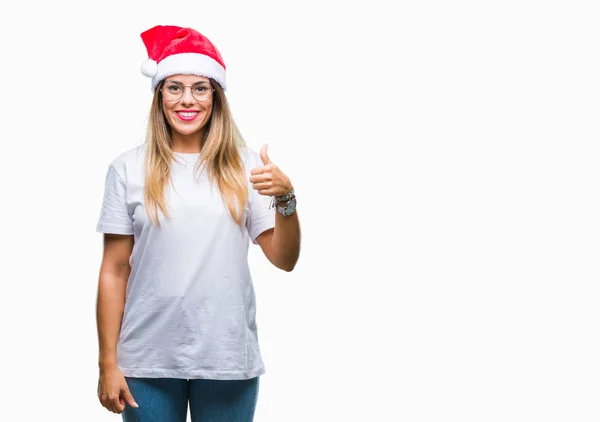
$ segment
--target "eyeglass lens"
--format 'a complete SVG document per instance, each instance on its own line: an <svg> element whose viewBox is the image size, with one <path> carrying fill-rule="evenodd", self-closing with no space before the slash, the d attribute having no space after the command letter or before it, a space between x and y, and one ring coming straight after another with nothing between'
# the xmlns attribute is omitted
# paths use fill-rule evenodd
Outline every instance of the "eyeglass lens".
<svg viewBox="0 0 600 422"><path fill-rule="evenodd" d="M177 101L183 96L184 90L187 87L175 82L167 82L164 86L162 91L164 96L167 101ZM196 100L201 101L209 99L211 95L213 90L211 86L205 83L197 83L190 86L192 94Z"/></svg>

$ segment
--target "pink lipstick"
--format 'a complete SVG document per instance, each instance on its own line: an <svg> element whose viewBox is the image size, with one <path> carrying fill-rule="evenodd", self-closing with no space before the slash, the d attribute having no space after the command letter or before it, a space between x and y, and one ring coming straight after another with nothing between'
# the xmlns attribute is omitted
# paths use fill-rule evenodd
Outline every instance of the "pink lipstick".
<svg viewBox="0 0 600 422"><path fill-rule="evenodd" d="M192 110L180 110L176 112L176 113L179 118L180 119L186 121L190 121L195 119L199 113L198 111Z"/></svg>

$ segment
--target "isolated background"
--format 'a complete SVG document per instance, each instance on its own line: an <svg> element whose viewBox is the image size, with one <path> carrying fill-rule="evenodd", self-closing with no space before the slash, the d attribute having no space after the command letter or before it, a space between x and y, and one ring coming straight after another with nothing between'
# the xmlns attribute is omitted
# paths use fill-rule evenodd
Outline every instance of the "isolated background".
<svg viewBox="0 0 600 422"><path fill-rule="evenodd" d="M59 2L4 3L0 11L2 101L0 173L2 179L0 297L2 393L0 420L115 421L121 418L102 408L97 398L96 290L103 235L96 233L107 165L114 157L142 142L150 99L149 81L138 70L146 55L139 33L159 23L194 27L208 36L220 49L228 68L228 95L234 116L251 149L269 143L269 157L290 177L296 189L303 239L299 264L291 274L276 270L254 245L249 256L257 297L259 339L267 370L261 381L256 420L260 422L401 421L418 422L599 421L598 261L599 241L599 15L595 1L437 1L169 2L143 1Z"/></svg>

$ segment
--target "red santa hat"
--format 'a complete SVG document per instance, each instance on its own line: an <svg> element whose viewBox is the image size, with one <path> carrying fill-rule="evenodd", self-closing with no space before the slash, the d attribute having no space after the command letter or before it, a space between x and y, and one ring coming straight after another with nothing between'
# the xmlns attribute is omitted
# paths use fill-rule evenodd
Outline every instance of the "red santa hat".
<svg viewBox="0 0 600 422"><path fill-rule="evenodd" d="M141 37L146 47L149 58L142 64L141 71L145 76L152 78L152 91L166 77L176 74L192 74L211 78L220 84L222 88L226 91L225 64L219 52L209 39L192 28L185 28L174 26L162 26L158 25L142 33Z"/></svg>

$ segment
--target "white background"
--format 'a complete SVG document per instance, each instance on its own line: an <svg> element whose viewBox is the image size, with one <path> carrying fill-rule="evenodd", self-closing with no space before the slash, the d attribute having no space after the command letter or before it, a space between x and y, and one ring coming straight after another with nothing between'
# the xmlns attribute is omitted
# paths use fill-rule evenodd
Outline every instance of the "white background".
<svg viewBox="0 0 600 422"><path fill-rule="evenodd" d="M599 151L600 74L598 9L593 1L431 1L395 2L335 2L158 2L142 1L67 2L63 1L5 4L0 11L2 106L0 173L2 177L0 299L2 400L1 421L116 421L122 418L102 408L97 398L96 290L103 236L95 232L109 161L143 141L151 94L148 80L138 69L147 56L139 34L158 23L193 27L208 36L220 50L228 68L228 97L237 122L251 149L269 143L269 157L289 176L296 189L303 245L297 269L288 274L270 265L257 246L252 246L249 257L257 294L259 338L267 373L261 379L256 422L386 421L433 422L599 421L600 370L598 256L600 250Z"/></svg>

